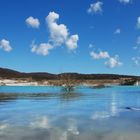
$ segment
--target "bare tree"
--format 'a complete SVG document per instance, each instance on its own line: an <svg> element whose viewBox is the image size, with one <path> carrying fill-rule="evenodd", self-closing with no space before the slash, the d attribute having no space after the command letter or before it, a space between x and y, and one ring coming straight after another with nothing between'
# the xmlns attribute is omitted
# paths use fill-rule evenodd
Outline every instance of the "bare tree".
<svg viewBox="0 0 140 140"><path fill-rule="evenodd" d="M71 74L62 74L61 77L63 89L66 93L69 93L73 91L75 86L78 84L77 80L74 78L72 78Z"/></svg>

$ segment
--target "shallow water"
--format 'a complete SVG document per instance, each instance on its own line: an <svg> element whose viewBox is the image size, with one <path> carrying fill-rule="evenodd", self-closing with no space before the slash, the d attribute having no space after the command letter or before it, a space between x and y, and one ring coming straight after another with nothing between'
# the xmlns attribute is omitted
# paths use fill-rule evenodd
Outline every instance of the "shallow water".
<svg viewBox="0 0 140 140"><path fill-rule="evenodd" d="M64 93L61 87L9 87L1 86L0 89L0 140L62 140L140 140L140 87L123 86L109 87L100 89L96 89L87 87L76 87L74 91L70 94ZM125 107L131 107L132 109L128 109Z"/></svg>

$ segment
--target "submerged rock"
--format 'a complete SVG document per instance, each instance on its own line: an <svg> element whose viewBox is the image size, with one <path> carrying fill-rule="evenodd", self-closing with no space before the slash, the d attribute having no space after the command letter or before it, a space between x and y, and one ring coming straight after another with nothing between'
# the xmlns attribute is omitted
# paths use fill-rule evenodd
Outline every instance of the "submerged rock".
<svg viewBox="0 0 140 140"><path fill-rule="evenodd" d="M132 111L140 111L140 108L129 107L125 107L125 109Z"/></svg>

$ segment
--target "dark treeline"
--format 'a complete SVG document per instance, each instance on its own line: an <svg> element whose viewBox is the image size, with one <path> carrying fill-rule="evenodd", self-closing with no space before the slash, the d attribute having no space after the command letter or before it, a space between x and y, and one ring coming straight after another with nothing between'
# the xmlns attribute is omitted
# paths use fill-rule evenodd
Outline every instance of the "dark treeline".
<svg viewBox="0 0 140 140"><path fill-rule="evenodd" d="M30 78L34 80L40 81L41 80L59 80L63 79L62 80L66 78L72 79L83 80L94 80L98 79L96 80L108 79L113 80L123 78L129 78L140 79L140 77L138 76L123 75L111 74L85 74L73 73L69 73L53 74L45 72L40 72L28 73L20 72L13 70L4 68L0 68L0 77L3 78Z"/></svg>

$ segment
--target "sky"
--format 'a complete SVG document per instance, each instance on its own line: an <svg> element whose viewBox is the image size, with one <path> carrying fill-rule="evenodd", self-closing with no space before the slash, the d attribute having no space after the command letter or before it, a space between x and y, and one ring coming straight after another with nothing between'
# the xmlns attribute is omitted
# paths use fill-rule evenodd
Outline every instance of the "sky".
<svg viewBox="0 0 140 140"><path fill-rule="evenodd" d="M56 0L0 0L0 67L8 68L24 72L40 72L59 73L66 72L89 73L108 73L121 74L140 75L140 0Z"/></svg>

